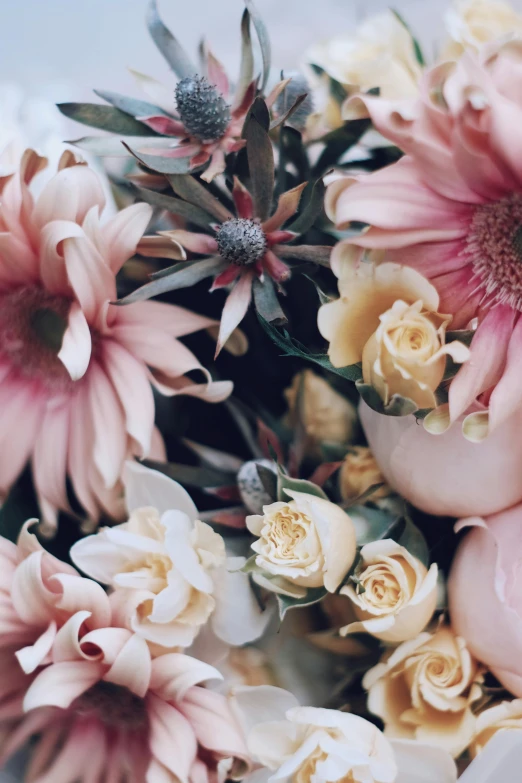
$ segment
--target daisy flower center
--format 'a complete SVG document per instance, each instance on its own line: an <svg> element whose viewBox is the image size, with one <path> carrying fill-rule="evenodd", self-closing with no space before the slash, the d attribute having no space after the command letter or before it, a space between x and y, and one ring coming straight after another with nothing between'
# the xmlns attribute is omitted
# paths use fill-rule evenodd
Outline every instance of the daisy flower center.
<svg viewBox="0 0 522 783"><path fill-rule="evenodd" d="M145 702L126 688L109 682L100 681L93 686L74 701L70 708L76 716L96 719L107 726L117 729L138 730L148 730L149 722Z"/></svg>
<svg viewBox="0 0 522 783"><path fill-rule="evenodd" d="M57 356L60 349L71 303L70 298L51 294L37 286L25 286L0 294L0 358L7 362L24 378L40 382L47 388L54 391L66 391L73 383L66 369Z"/></svg>
<svg viewBox="0 0 522 783"><path fill-rule="evenodd" d="M222 224L218 230L217 235L218 250L221 256L229 262L240 266L251 265L260 259L265 253L267 246L266 236L261 226L252 219L239 218L229 220Z"/></svg>
<svg viewBox="0 0 522 783"><path fill-rule="evenodd" d="M472 258L473 268L488 301L507 305L522 312L522 195L515 194L495 203L482 205L476 208L467 242L467 248Z"/></svg>
<svg viewBox="0 0 522 783"><path fill-rule="evenodd" d="M222 94L205 77L196 76L183 78L176 86L175 95L178 113L182 122L189 134L202 142L209 142L216 141L223 136L231 120L231 111Z"/></svg>

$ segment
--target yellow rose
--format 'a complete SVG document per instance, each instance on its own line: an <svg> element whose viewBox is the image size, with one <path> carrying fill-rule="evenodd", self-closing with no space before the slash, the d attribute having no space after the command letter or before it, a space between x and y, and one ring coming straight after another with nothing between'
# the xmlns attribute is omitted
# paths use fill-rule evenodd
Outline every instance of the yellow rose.
<svg viewBox="0 0 522 783"><path fill-rule="evenodd" d="M266 576L256 572L252 577L259 583L277 592L303 598L307 588L325 587L328 592L335 592L353 564L356 552L356 540L354 526L349 516L337 505L319 497L286 489L286 493L292 498L289 502L276 502L263 508L263 515L248 516L246 521L249 531L258 538L252 545L256 557L255 564Z"/></svg>
<svg viewBox="0 0 522 783"><path fill-rule="evenodd" d="M433 408L437 404L434 393L444 374L447 354L460 363L469 358L469 349L457 340L445 345L445 329L451 317L438 314L439 296L434 286L418 272L411 268L388 262L377 264L360 260L351 244L342 242L333 250L332 268L339 279L340 299L321 306L318 315L319 332L330 342L328 353L334 366L341 367L363 361L363 381L374 386L385 405L394 394L410 398L421 408Z"/></svg>
<svg viewBox="0 0 522 783"><path fill-rule="evenodd" d="M337 443L349 443L352 439L357 421L357 413L352 403L333 390L325 380L310 370L305 370L294 376L291 386L284 391L289 407L289 424L294 428L300 420L306 433L314 441Z"/></svg>
<svg viewBox="0 0 522 783"><path fill-rule="evenodd" d="M340 593L349 597L352 602L358 622L351 623L340 630L342 636L349 633L366 632L386 642L396 643L415 638L428 625L436 608L437 596L437 564L432 564L429 570L405 548L390 539L382 539L363 546L360 553L361 561L354 573L359 582L342 586Z"/></svg>
<svg viewBox="0 0 522 783"><path fill-rule="evenodd" d="M416 96L418 92L418 82L422 72L416 58L411 36L393 13L389 11L370 18L357 28L354 34L344 35L330 39L309 49L305 55L306 61L321 67L333 78L345 86L349 94L378 87L382 97L389 99L406 98Z"/></svg>
<svg viewBox="0 0 522 783"><path fill-rule="evenodd" d="M384 721L386 736L409 738L439 746L456 757L468 747L475 734L475 718L470 705L481 696L480 684L482 677L479 666L467 649L464 640L456 636L448 626L441 626L434 635L424 632L415 639L405 642L393 651L386 654L384 660L368 671L363 679L363 687L369 692L368 709Z"/></svg>
<svg viewBox="0 0 522 783"><path fill-rule="evenodd" d="M492 737L499 731L506 731L511 730L522 731L522 699L514 699L511 701L505 701L497 703L482 712L477 716L476 723L476 732L470 747L470 752L473 757L480 753Z"/></svg>
<svg viewBox="0 0 522 783"><path fill-rule="evenodd" d="M457 59L467 49L477 50L482 44L505 36L509 36L518 38L522 37L522 16L508 3L501 0L461 0L448 9L445 16L446 28L449 34L450 39L444 48L440 59Z"/></svg>
<svg viewBox="0 0 522 783"><path fill-rule="evenodd" d="M387 484L370 449L365 446L352 446L344 459L339 472L339 489L343 500L353 500L366 492L371 486L381 484L383 485L371 495L372 501L386 497L390 494L391 490Z"/></svg>

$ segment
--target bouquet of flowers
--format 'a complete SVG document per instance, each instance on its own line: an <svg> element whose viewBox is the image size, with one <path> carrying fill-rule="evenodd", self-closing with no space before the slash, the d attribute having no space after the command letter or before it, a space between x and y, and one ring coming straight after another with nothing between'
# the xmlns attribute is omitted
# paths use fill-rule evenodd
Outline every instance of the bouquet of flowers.
<svg viewBox="0 0 522 783"><path fill-rule="evenodd" d="M357 31L312 47L291 74L272 65L269 33L253 0L246 0L237 39L240 66L232 81L205 41L197 53L187 52L150 0L147 29L173 74L169 85L132 71L144 97L97 89L97 102L60 104L66 117L96 130L65 144L55 172L37 151L4 150L0 172L0 636L0 763L9 779L37 783L277 783L517 783L522 755L522 437L522 151L522 17L501 0L465 0L446 10L447 39L429 64L405 19L393 10L367 20ZM104 213L108 183L116 208ZM102 160L95 172L82 155Z"/></svg>

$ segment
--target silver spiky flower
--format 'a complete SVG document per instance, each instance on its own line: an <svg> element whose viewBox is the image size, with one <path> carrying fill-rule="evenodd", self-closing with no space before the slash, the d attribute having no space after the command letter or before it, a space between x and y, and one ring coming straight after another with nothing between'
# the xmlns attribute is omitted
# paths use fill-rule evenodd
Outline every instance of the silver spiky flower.
<svg viewBox="0 0 522 783"><path fill-rule="evenodd" d="M234 218L223 223L218 230L217 235L218 250L221 256L229 262L241 266L253 264L262 257L267 248L266 236L261 226L252 219L240 218Z"/></svg>
<svg viewBox="0 0 522 783"><path fill-rule="evenodd" d="M257 470L257 465L263 466L271 470L276 474L276 469L274 463L267 459L258 459L245 462L239 471L237 478L237 484L242 501L249 511L253 514L262 514L263 506L271 504L273 500L266 491L262 483Z"/></svg>
<svg viewBox="0 0 522 783"><path fill-rule="evenodd" d="M204 77L196 76L187 77L178 82L175 92L175 98L180 119L190 135L203 142L214 142L223 136L231 120L231 111L222 94Z"/></svg>
<svg viewBox="0 0 522 783"><path fill-rule="evenodd" d="M278 97L274 107L279 116L284 114L293 106L295 102L301 95L306 94L306 97L300 105L287 121L287 124L299 131L303 131L306 125L307 118L314 110L314 105L310 87L305 77L298 72L284 73L284 78L291 78L290 82Z"/></svg>

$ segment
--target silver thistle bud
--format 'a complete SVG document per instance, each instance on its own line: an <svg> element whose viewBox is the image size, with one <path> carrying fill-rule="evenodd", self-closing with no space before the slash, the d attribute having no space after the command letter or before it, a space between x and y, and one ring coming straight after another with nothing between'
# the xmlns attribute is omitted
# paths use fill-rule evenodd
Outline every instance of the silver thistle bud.
<svg viewBox="0 0 522 783"><path fill-rule="evenodd" d="M205 78L197 76L187 77L178 82L175 92L175 98L180 119L190 135L203 142L217 141L225 132L231 119L230 107L216 87Z"/></svg>
<svg viewBox="0 0 522 783"><path fill-rule="evenodd" d="M284 78L291 78L291 81L279 96L275 104L275 109L278 116L284 115L294 104L301 95L306 94L306 97L300 105L287 121L287 125L292 127L299 131L303 131L305 127L307 118L314 110L314 105L310 87L305 77L299 72L284 73Z"/></svg>
<svg viewBox="0 0 522 783"><path fill-rule="evenodd" d="M259 459L246 462L241 468L238 473L237 480L238 489L243 503L252 514L262 514L262 506L271 504L273 500L266 491L262 483L257 470L257 465L261 465L271 470L276 474L276 469L274 463L267 459Z"/></svg>
<svg viewBox="0 0 522 783"><path fill-rule="evenodd" d="M244 218L229 219L219 227L217 234L218 249L221 256L231 263L241 266L253 264L263 256L267 247L266 236L261 226L253 220Z"/></svg>

